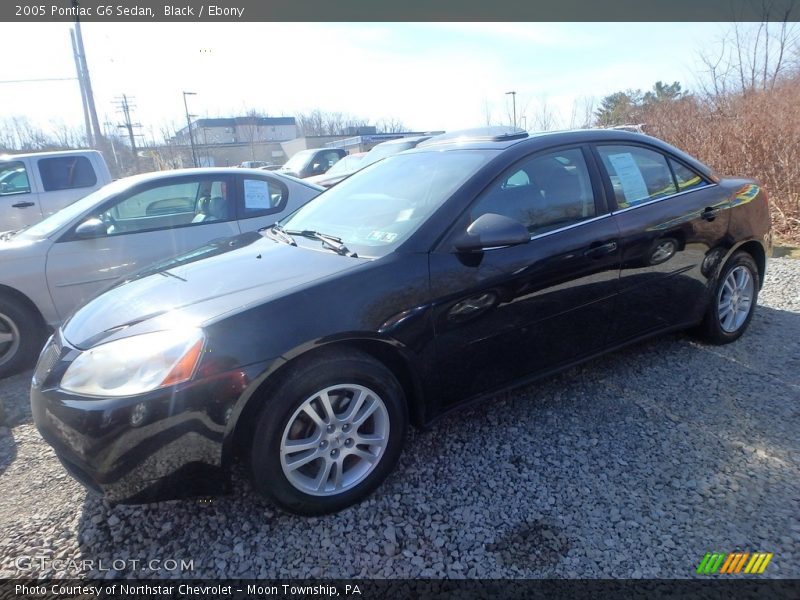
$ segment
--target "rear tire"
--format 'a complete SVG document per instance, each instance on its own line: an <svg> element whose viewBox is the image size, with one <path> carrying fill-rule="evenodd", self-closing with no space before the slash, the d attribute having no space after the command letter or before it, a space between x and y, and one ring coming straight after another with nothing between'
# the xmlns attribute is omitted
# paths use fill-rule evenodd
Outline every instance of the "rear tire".
<svg viewBox="0 0 800 600"><path fill-rule="evenodd" d="M0 377L5 377L32 366L44 342L45 336L45 331L38 314L25 304L7 296L0 296Z"/></svg>
<svg viewBox="0 0 800 600"><path fill-rule="evenodd" d="M727 344L736 340L745 332L752 318L757 301L760 284L758 268L752 256L745 252L737 252L727 262L714 288L705 317L698 330L699 336L706 342L717 345Z"/></svg>
<svg viewBox="0 0 800 600"><path fill-rule="evenodd" d="M322 354L300 362L271 390L256 424L251 454L251 467L255 488L284 510L301 515L319 515L338 511L360 501L374 491L394 468L401 453L408 422L406 403L402 388L390 370L370 356L356 351L346 350Z"/></svg>

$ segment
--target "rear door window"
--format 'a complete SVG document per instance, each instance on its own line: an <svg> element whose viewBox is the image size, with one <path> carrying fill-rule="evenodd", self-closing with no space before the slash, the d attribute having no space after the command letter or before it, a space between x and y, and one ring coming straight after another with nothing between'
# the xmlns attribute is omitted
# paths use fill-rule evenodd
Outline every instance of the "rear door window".
<svg viewBox="0 0 800 600"><path fill-rule="evenodd" d="M38 165L44 190L53 191L96 186L97 178L89 159L84 156L66 156L38 159Z"/></svg>
<svg viewBox="0 0 800 600"><path fill-rule="evenodd" d="M284 185L270 178L264 178L247 176L242 179L242 195L243 200L240 213L240 218L251 218L281 212L286 206L288 199L288 190Z"/></svg>
<svg viewBox="0 0 800 600"><path fill-rule="evenodd" d="M646 202L676 193L677 189L665 156L658 152L637 146L609 145L602 145L597 148L606 172L610 180L618 208L620 209L633 207Z"/></svg>

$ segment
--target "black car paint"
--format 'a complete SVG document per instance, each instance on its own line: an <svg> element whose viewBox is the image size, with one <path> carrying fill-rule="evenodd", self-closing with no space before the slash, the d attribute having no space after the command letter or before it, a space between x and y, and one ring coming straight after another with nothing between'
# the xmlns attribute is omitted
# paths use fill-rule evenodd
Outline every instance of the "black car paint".
<svg viewBox="0 0 800 600"><path fill-rule="evenodd" d="M389 365L405 388L413 421L422 426L463 401L481 399L496 391L563 368L643 337L697 323L702 318L711 286L727 258L740 246L750 249L762 269L771 244L767 206L761 190L742 192L752 181L719 179L696 160L657 140L634 134L596 131L542 135L520 141L467 143L457 147L496 148L499 153L447 200L397 251L375 260L344 257L306 241L294 246L250 233L220 244L115 288L76 313L62 328L60 359L50 371L34 378L31 395L36 424L71 471L90 486L99 487L111 501L132 502L211 492L224 487L239 437L260 409L269 410L268 386L292 360L324 347L347 345L366 351ZM465 229L468 204L506 168L531 153L562 147L580 147L589 160L598 217L561 230L550 231L518 246L467 254L454 251L453 240ZM58 382L79 348L168 327L175 313L203 328L207 336L206 351L193 381L138 397L114 399L83 399L58 389ZM594 141L647 144L693 167L710 185L617 213L599 162L592 158ZM665 261L650 261L655 243L675 239L674 253ZM133 426L134 408L143 403L147 408L145 421ZM722 207L712 221L701 217L708 205ZM410 152L448 151L435 146Z"/></svg>

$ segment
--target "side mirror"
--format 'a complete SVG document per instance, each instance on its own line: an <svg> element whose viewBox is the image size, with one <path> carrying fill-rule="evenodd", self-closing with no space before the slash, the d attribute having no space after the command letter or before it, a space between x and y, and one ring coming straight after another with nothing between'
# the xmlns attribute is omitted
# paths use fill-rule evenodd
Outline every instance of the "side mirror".
<svg viewBox="0 0 800 600"><path fill-rule="evenodd" d="M107 235L107 226L101 219L94 217L86 220L79 225L78 226L75 231L75 235L80 238L91 238L103 236Z"/></svg>
<svg viewBox="0 0 800 600"><path fill-rule="evenodd" d="M454 244L457 251L462 252L480 251L491 248L505 247L529 243L530 235L526 227L521 223L508 217L493 213L486 213L474 221L462 235L458 236Z"/></svg>

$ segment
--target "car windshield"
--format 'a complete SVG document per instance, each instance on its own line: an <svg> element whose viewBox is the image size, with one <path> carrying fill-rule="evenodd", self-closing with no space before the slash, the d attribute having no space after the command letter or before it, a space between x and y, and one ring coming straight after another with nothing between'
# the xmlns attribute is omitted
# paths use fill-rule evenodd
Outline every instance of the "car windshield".
<svg viewBox="0 0 800 600"><path fill-rule="evenodd" d="M307 163L309 159L316 151L314 150L305 150L297 153L283 165L283 169L290 170L297 170L301 169Z"/></svg>
<svg viewBox="0 0 800 600"><path fill-rule="evenodd" d="M63 208L57 212L41 221L23 230L24 236L37 237L46 237L52 234L113 194L123 190L131 185L130 179L122 179L107 185L77 201Z"/></svg>
<svg viewBox="0 0 800 600"><path fill-rule="evenodd" d="M496 150L455 150L443 152L427 152L395 155L358 172L319 196L280 223L288 232L310 230L339 238L347 247L362 257L378 257L386 255L406 239L459 187L483 165L496 155Z"/></svg>

